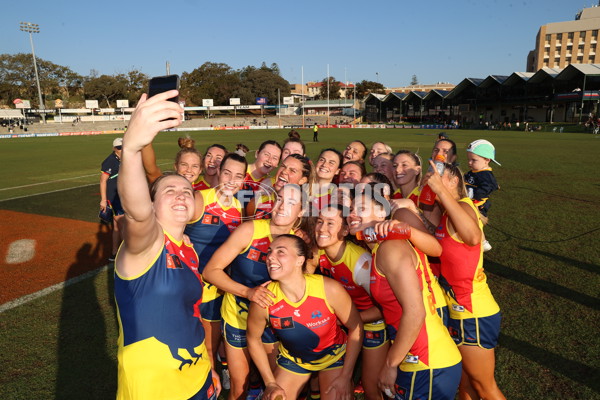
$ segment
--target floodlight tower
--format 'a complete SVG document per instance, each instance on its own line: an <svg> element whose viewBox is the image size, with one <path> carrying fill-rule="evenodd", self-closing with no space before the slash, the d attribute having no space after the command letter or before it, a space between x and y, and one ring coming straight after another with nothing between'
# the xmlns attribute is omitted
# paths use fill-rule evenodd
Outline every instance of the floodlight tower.
<svg viewBox="0 0 600 400"><path fill-rule="evenodd" d="M33 59L34 68L36 80L40 109L45 111L45 106L43 102L40 85L36 59L35 54L33 41L32 37L32 33L40 33L39 25L34 23L26 22L20 22L20 30L29 33ZM42 112L43 123L45 123L45 112Z"/></svg>

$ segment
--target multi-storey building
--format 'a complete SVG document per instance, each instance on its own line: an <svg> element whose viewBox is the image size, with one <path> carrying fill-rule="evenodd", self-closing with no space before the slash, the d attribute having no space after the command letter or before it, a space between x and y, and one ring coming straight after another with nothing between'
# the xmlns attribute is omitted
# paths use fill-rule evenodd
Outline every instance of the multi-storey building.
<svg viewBox="0 0 600 400"><path fill-rule="evenodd" d="M600 63L600 56L597 49L598 33L600 26L600 6L586 8L577 13L575 20L552 23L541 26L537 35L535 50L530 51L527 60L527 72L535 72L545 67L552 68L564 68L570 64L589 64Z"/></svg>
<svg viewBox="0 0 600 400"><path fill-rule="evenodd" d="M428 92L432 90L444 90L449 91L453 89L456 85L446 82L438 82L434 84L419 84L402 87L385 88L385 93L388 94L393 92L398 93L409 93L412 91L419 91Z"/></svg>

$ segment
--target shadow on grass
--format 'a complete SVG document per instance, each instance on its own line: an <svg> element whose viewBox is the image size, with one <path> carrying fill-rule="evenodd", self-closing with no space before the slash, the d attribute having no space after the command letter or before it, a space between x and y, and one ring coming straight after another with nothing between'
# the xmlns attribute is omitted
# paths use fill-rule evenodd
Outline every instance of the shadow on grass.
<svg viewBox="0 0 600 400"><path fill-rule="evenodd" d="M58 366L56 384L56 398L65 399L102 399L114 397L117 383L117 366L108 353L107 344L107 328L100 298L104 298L106 293L96 293L95 279L87 278L76 284L69 285L64 288L59 324L58 355ZM111 242L111 234L107 228L100 224L96 244L84 243L77 252L76 259L67 272L66 281L79 275L82 266L104 266Z"/></svg>
<svg viewBox="0 0 600 400"><path fill-rule="evenodd" d="M560 374L575 382L586 386L600 394L600 375L599 371L585 364L572 360L551 352L527 342L513 337L501 332L499 338L499 342L501 346L530 360L550 370Z"/></svg>
<svg viewBox="0 0 600 400"><path fill-rule="evenodd" d="M547 257L555 261L560 261L571 265L582 270L583 270L597 274L600 274L600 266L596 264L588 263L562 256L557 255L540 250L526 247L519 246L519 249L530 252Z"/></svg>
<svg viewBox="0 0 600 400"><path fill-rule="evenodd" d="M572 196L563 195L555 193L548 192L529 187L514 186L512 189L520 189L535 192L541 193L550 196L566 199L570 201L576 201L594 204L598 203L599 202L593 200L576 198Z"/></svg>
<svg viewBox="0 0 600 400"><path fill-rule="evenodd" d="M595 297L580 293L574 290L565 287L536 277L521 271L511 268L488 259L486 259L485 265L485 269L492 273L502 277L547 293L552 295L559 296L567 300L576 302L584 306L589 307L595 310L600 310L600 300Z"/></svg>

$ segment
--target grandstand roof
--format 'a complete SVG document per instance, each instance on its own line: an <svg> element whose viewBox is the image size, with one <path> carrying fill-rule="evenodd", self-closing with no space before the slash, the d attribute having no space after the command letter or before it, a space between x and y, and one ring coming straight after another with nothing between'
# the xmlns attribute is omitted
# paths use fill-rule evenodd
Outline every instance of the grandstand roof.
<svg viewBox="0 0 600 400"><path fill-rule="evenodd" d="M508 78L508 76L504 75L489 75L488 77L483 80L479 86L483 88L488 87L495 85L502 85Z"/></svg>
<svg viewBox="0 0 600 400"><path fill-rule="evenodd" d="M466 89L470 87L477 87L485 80L481 78L464 78L447 96L447 98L450 99L455 97L460 93Z"/></svg>
<svg viewBox="0 0 600 400"><path fill-rule="evenodd" d="M564 69L554 78L557 80L570 80L575 78L580 75L593 76L600 76L600 64L571 64Z"/></svg>
<svg viewBox="0 0 600 400"><path fill-rule="evenodd" d="M424 96L424 100L431 100L437 98L445 99L444 98L452 91L435 89L426 94L425 98Z"/></svg>
<svg viewBox="0 0 600 400"><path fill-rule="evenodd" d="M406 97L404 100L405 101L410 101L414 99L412 98L416 98L420 100L424 99L428 92L420 91L411 91Z"/></svg>
<svg viewBox="0 0 600 400"><path fill-rule="evenodd" d="M388 99L396 98L400 100L404 100L408 94L406 93L396 92L392 92L385 96L385 97L383 100L384 102L390 100Z"/></svg>
<svg viewBox="0 0 600 400"><path fill-rule="evenodd" d="M369 93L364 99L363 101L366 102L372 98L374 98L380 101L384 101L382 100L387 96L383 94L371 93Z"/></svg>
<svg viewBox="0 0 600 400"><path fill-rule="evenodd" d="M503 83L503 85L507 86L511 86L515 85L519 83L527 82L535 73L531 72L513 72Z"/></svg>
<svg viewBox="0 0 600 400"><path fill-rule="evenodd" d="M543 82L549 79L555 78L563 69L557 68L552 68L544 67L536 72L527 82L533 84L538 84Z"/></svg>

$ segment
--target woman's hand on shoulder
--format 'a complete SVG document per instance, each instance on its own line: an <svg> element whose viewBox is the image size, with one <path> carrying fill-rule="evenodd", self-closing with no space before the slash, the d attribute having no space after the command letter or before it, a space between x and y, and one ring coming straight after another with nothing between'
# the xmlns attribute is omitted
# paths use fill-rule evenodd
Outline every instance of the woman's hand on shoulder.
<svg viewBox="0 0 600 400"><path fill-rule="evenodd" d="M271 281L266 282L253 288L249 289L247 298L251 301L257 304L263 308L267 308L273 304L273 299L275 298L275 294L270 291L267 286Z"/></svg>
<svg viewBox="0 0 600 400"><path fill-rule="evenodd" d="M414 212L414 213L418 213L418 210L415 204L412 200L408 199L391 199L390 202L391 209L392 215L398 210L401 209L408 209Z"/></svg>

